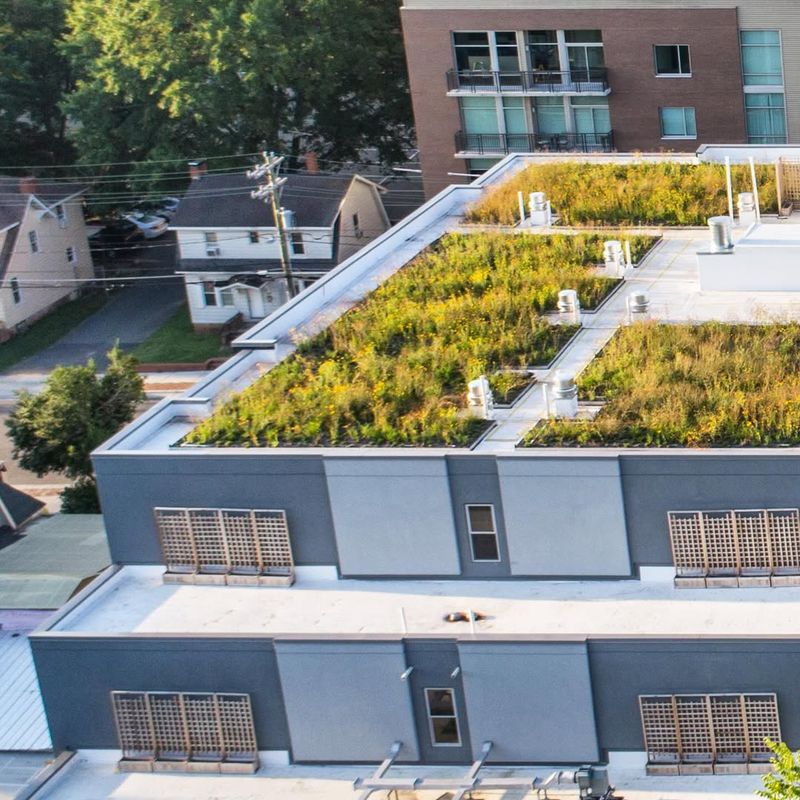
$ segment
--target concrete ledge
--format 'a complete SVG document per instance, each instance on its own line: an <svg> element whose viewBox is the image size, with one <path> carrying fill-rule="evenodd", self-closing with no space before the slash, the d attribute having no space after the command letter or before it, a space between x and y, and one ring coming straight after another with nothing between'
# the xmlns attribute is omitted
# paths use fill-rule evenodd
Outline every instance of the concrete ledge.
<svg viewBox="0 0 800 800"><path fill-rule="evenodd" d="M153 762L148 760L141 760L121 759L117 765L117 771L124 773L149 773L153 772Z"/></svg>
<svg viewBox="0 0 800 800"><path fill-rule="evenodd" d="M718 775L733 775L748 774L748 764L743 762L738 763L716 763L714 766L714 773Z"/></svg>
<svg viewBox="0 0 800 800"><path fill-rule="evenodd" d="M226 586L261 586L280 587L291 586L295 580L294 574L284 575L263 575L184 573L174 573L164 572L163 577L163 583L169 585Z"/></svg>
<svg viewBox="0 0 800 800"><path fill-rule="evenodd" d="M646 774L649 776L677 776L681 774L679 770L679 765L677 764L647 764L646 769Z"/></svg>
<svg viewBox="0 0 800 800"><path fill-rule="evenodd" d="M689 764L679 764L679 775L709 775L714 774L714 765L711 763L693 763Z"/></svg>

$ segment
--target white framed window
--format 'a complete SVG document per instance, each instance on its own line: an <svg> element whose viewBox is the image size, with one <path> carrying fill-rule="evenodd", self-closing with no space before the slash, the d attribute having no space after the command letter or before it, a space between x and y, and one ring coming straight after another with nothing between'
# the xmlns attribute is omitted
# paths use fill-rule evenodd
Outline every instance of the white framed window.
<svg viewBox="0 0 800 800"><path fill-rule="evenodd" d="M21 291L18 278L14 277L10 281L10 287L12 294L12 298L15 305L19 304L22 298Z"/></svg>
<svg viewBox="0 0 800 800"><path fill-rule="evenodd" d="M745 103L748 143L765 144L778 144L787 142L787 134L784 92L767 92L763 93L745 92Z"/></svg>
<svg viewBox="0 0 800 800"><path fill-rule="evenodd" d="M691 67L689 46L677 44L656 44L654 50L655 74L660 77L691 77Z"/></svg>
<svg viewBox="0 0 800 800"><path fill-rule="evenodd" d="M67 213L66 208L63 204L58 204L55 209L58 222L60 227L64 228L67 227L68 221Z"/></svg>
<svg viewBox="0 0 800 800"><path fill-rule="evenodd" d="M290 242L293 255L301 255L305 254L305 248L304 237L303 233L293 232L290 235Z"/></svg>
<svg viewBox="0 0 800 800"><path fill-rule="evenodd" d="M472 560L478 562L496 562L500 561L499 547L495 514L493 504L469 504L465 506Z"/></svg>
<svg viewBox="0 0 800 800"><path fill-rule="evenodd" d="M460 729L455 699L455 691L451 688L425 688L425 694L426 706L432 745L438 747L461 747L461 740Z"/></svg>
<svg viewBox="0 0 800 800"><path fill-rule="evenodd" d="M203 296L205 306L209 307L218 305L217 295L214 281L203 281L201 285Z"/></svg>
<svg viewBox="0 0 800 800"><path fill-rule="evenodd" d="M68 246L65 251L67 263L69 264L73 264L77 262L77 257L76 252L74 247Z"/></svg>
<svg viewBox="0 0 800 800"><path fill-rule="evenodd" d="M697 135L695 111L694 107L663 107L659 109L662 139L696 139Z"/></svg>
<svg viewBox="0 0 800 800"><path fill-rule="evenodd" d="M220 294L221 306L233 306L234 304L233 290L229 288L221 291Z"/></svg>
<svg viewBox="0 0 800 800"><path fill-rule="evenodd" d="M39 246L38 233L34 230L29 231L28 235L31 251L33 253L39 253Z"/></svg>

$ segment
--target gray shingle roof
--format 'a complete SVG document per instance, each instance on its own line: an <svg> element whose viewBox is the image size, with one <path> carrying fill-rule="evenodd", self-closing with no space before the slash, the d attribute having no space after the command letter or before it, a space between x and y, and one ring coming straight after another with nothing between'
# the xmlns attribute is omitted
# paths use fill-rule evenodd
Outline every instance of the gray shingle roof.
<svg viewBox="0 0 800 800"><path fill-rule="evenodd" d="M232 175L206 175L192 182L171 222L171 227L244 228L274 227L275 223L269 203L251 198L249 193L259 184L242 174ZM353 176L292 175L288 175L282 191L281 200L282 206L294 212L296 227L331 227L337 217L340 204L353 180Z"/></svg>
<svg viewBox="0 0 800 800"><path fill-rule="evenodd" d="M15 526L20 526L40 510L46 504L6 483L0 482L0 500L12 519L7 521ZM0 526L4 521L2 512L0 512Z"/></svg>
<svg viewBox="0 0 800 800"><path fill-rule="evenodd" d="M27 192L20 192L20 178L15 176L0 175L0 228L4 228L15 223L21 222L24 213L27 200L31 193ZM84 190L85 186L75 183L59 183L42 181L36 181L34 196L46 204L51 205L57 201L73 195Z"/></svg>

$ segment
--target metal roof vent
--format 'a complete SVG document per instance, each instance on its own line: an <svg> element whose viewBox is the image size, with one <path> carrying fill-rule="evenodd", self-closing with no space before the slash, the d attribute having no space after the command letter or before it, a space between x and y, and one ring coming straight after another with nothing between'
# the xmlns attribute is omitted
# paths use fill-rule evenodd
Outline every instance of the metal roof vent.
<svg viewBox="0 0 800 800"><path fill-rule="evenodd" d="M732 219L728 216L716 216L708 219L708 223L710 235L710 246L711 252L721 253L733 250L732 225Z"/></svg>
<svg viewBox="0 0 800 800"><path fill-rule="evenodd" d="M757 222L757 216L755 196L753 192L745 192L738 194L737 203L740 225L749 226Z"/></svg>
<svg viewBox="0 0 800 800"><path fill-rule="evenodd" d="M575 418L578 414L578 391L574 376L561 370L557 370L552 379L550 388L553 414L557 417L566 418Z"/></svg>
<svg viewBox="0 0 800 800"><path fill-rule="evenodd" d="M627 296L626 303L628 311L630 315L637 314L645 314L649 311L650 301L648 295L642 291L634 291Z"/></svg>
<svg viewBox="0 0 800 800"><path fill-rule="evenodd" d="M610 240L605 242L603 255L606 268L616 273L623 271L625 267L625 262L622 244L619 240Z"/></svg>
<svg viewBox="0 0 800 800"><path fill-rule="evenodd" d="M481 375L476 379L469 382L467 396L467 404L470 415L479 418L489 420L493 418L494 401L488 380L485 375Z"/></svg>
<svg viewBox="0 0 800 800"><path fill-rule="evenodd" d="M573 289L565 289L558 292L557 309L559 313L566 316L568 320L576 324L580 324L580 319L581 307L577 291Z"/></svg>
<svg viewBox="0 0 800 800"><path fill-rule="evenodd" d="M283 218L284 225L287 229L296 227L295 218L295 212L289 209L282 208L280 212Z"/></svg>
<svg viewBox="0 0 800 800"><path fill-rule="evenodd" d="M525 214L525 207L524 196L522 192L518 192L518 199L520 214L521 224L532 227L543 227L550 226L552 222L552 216L550 203L547 199L546 193L542 192L531 192L528 196L528 215Z"/></svg>

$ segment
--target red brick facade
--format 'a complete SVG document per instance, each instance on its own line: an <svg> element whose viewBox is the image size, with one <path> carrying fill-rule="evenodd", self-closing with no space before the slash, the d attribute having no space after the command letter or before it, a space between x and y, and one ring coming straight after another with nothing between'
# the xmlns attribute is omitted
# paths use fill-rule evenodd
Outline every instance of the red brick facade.
<svg viewBox="0 0 800 800"><path fill-rule="evenodd" d="M694 150L702 143L738 143L746 141L743 93L736 8L723 9L605 10L429 10L403 9L402 18L417 132L427 195L431 195L458 179L446 176L448 171L465 172L464 160L454 158L454 135L461 127L457 98L447 97L446 72L454 67L450 32L484 30L601 29L610 88L609 105L615 148L620 151ZM691 48L692 78L655 77L653 44L686 44ZM659 110L660 106L693 106L696 110L697 140L664 140L661 136Z"/></svg>

